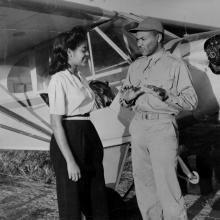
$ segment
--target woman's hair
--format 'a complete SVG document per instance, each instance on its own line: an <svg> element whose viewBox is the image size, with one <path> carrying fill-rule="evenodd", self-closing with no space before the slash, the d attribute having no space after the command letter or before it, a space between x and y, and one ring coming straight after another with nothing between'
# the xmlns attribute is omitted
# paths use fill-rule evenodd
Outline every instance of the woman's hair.
<svg viewBox="0 0 220 220"><path fill-rule="evenodd" d="M78 47L84 42L86 41L86 29L81 26L77 26L72 29L72 30L68 32L62 33L55 38L52 49L50 65L49 70L49 75L53 75L57 72L67 69L69 67L67 49L75 50Z"/></svg>

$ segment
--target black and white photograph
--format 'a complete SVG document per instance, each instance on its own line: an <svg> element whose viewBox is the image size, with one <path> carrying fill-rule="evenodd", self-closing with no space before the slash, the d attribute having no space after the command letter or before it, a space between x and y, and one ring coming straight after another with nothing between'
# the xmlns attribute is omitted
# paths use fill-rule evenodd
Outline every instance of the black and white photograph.
<svg viewBox="0 0 220 220"><path fill-rule="evenodd" d="M0 220L220 220L220 26L220 0L48 0L0 0Z"/></svg>

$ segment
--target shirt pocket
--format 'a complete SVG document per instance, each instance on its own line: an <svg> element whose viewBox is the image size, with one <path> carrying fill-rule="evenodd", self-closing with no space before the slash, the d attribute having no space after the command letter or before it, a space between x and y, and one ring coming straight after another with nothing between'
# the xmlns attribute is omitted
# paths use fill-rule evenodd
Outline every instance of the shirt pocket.
<svg viewBox="0 0 220 220"><path fill-rule="evenodd" d="M148 84L150 84L164 89L168 90L172 89L174 81L174 75L170 69L171 68L164 66L166 67L157 68L153 68L150 76L148 80Z"/></svg>

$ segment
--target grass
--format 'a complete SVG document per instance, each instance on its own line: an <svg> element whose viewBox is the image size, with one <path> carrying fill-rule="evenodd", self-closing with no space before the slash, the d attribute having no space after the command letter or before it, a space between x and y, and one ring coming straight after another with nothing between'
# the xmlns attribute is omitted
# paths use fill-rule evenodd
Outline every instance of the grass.
<svg viewBox="0 0 220 220"><path fill-rule="evenodd" d="M4 150L0 151L0 173L4 175L22 177L30 180L43 182L45 183L49 183L54 182L55 178L50 159L49 152L41 151L20 151L10 150L6 151Z"/></svg>

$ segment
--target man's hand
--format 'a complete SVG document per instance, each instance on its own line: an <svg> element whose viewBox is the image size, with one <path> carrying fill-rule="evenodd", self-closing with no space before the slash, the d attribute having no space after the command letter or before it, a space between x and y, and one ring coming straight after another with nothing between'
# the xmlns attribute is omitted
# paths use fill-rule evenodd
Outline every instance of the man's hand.
<svg viewBox="0 0 220 220"><path fill-rule="evenodd" d="M147 85L147 88L151 89L161 101L166 101L168 98L169 97L166 90L162 88L152 85Z"/></svg>
<svg viewBox="0 0 220 220"><path fill-rule="evenodd" d="M125 107L129 108L133 106L134 104L135 106L135 101L136 101L138 97L145 93L146 92L142 91L140 87L129 86L126 86L122 87L122 88L120 92L121 94L120 100L120 104Z"/></svg>

